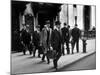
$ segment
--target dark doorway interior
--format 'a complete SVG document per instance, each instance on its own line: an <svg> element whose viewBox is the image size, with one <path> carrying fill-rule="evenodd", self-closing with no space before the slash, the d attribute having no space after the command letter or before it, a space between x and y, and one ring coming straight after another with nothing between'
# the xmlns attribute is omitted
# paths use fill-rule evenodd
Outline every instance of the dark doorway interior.
<svg viewBox="0 0 100 75"><path fill-rule="evenodd" d="M91 12L91 7L87 5L85 5L84 8L84 23L85 29L87 32L90 28L90 20L91 16L90 18L91 14L90 16Z"/></svg>
<svg viewBox="0 0 100 75"><path fill-rule="evenodd" d="M40 25L40 29L41 31L44 26L46 21L49 20L50 22L50 27L53 28L52 20L53 21L52 19L54 18L50 17L51 16L47 13L41 14L42 13L38 14L38 24Z"/></svg>

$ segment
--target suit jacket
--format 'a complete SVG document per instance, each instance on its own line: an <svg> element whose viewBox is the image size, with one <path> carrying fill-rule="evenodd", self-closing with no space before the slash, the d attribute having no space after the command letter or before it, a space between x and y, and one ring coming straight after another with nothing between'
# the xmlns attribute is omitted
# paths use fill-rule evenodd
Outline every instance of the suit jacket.
<svg viewBox="0 0 100 75"><path fill-rule="evenodd" d="M32 35L33 38L32 41L36 47L37 46L40 44L40 33L39 33L36 31L34 31Z"/></svg>
<svg viewBox="0 0 100 75"><path fill-rule="evenodd" d="M70 37L69 33L69 29L65 27L64 27L61 29L62 33L63 42L69 41Z"/></svg>
<svg viewBox="0 0 100 75"><path fill-rule="evenodd" d="M31 40L31 34L27 32L25 31L27 30L22 30L21 34L22 32L21 36L21 40L22 40L24 44L29 44Z"/></svg>
<svg viewBox="0 0 100 75"><path fill-rule="evenodd" d="M78 28L73 28L71 32L72 39L75 40L79 40L81 33L80 29Z"/></svg>
<svg viewBox="0 0 100 75"><path fill-rule="evenodd" d="M61 48L62 40L62 36L61 32L57 31L57 29L56 29L54 30L53 31L51 37L51 46L54 48L52 49L58 51L56 52L61 52Z"/></svg>
<svg viewBox="0 0 100 75"><path fill-rule="evenodd" d="M41 42L44 47L47 47L47 29L45 28L43 28L41 32ZM51 37L52 29L50 28L49 41L48 40L50 46L51 43Z"/></svg>

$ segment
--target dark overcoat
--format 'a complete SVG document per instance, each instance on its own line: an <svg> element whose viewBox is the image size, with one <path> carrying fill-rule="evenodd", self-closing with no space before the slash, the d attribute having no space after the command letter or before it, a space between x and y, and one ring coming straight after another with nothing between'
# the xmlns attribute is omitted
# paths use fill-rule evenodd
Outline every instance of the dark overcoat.
<svg viewBox="0 0 100 75"><path fill-rule="evenodd" d="M55 30L53 30L51 37L51 46L54 48L52 49L58 51L56 52L61 52L61 48L62 40L62 35L60 31L59 30L58 32L56 28Z"/></svg>

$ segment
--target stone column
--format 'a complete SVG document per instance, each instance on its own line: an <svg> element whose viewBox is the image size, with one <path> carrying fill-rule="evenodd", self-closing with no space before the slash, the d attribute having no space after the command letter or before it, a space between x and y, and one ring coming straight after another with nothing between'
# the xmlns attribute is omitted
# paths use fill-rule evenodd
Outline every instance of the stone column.
<svg viewBox="0 0 100 75"><path fill-rule="evenodd" d="M91 6L91 19L90 28L91 30L94 26L95 27L96 14L96 10L95 6Z"/></svg>
<svg viewBox="0 0 100 75"><path fill-rule="evenodd" d="M67 25L69 25L69 9L68 11L69 8L67 3Z"/></svg>
<svg viewBox="0 0 100 75"><path fill-rule="evenodd" d="M76 4L74 5L73 6L74 16L75 20L74 21L75 23L73 24L77 24L77 8Z"/></svg>
<svg viewBox="0 0 100 75"><path fill-rule="evenodd" d="M36 26L38 25L38 14L37 12L34 16L34 30L36 30Z"/></svg>

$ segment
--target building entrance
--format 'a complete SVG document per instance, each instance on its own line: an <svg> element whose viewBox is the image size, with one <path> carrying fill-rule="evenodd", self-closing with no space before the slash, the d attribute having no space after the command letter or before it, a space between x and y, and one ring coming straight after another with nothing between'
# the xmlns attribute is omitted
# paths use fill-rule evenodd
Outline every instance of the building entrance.
<svg viewBox="0 0 100 75"><path fill-rule="evenodd" d="M52 25L53 20L52 19L54 18L50 18L52 17L45 15L47 14L39 14L38 17L38 24L40 25L40 29L41 31L44 26L47 20L51 21L50 22L50 27L53 28L53 23Z"/></svg>

